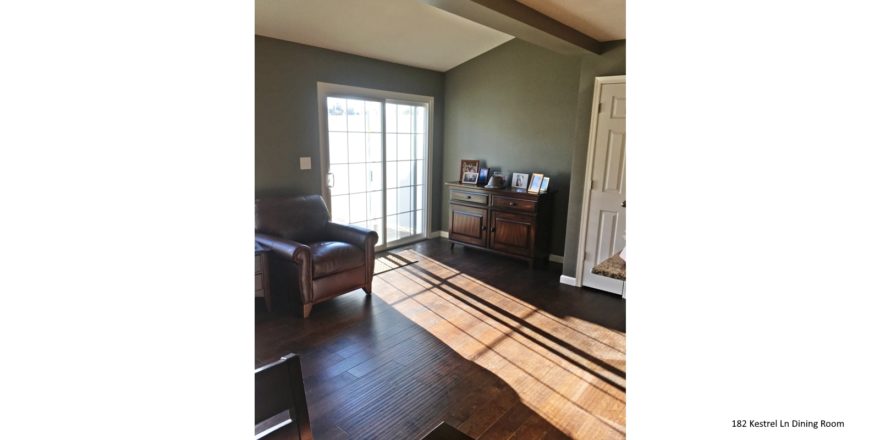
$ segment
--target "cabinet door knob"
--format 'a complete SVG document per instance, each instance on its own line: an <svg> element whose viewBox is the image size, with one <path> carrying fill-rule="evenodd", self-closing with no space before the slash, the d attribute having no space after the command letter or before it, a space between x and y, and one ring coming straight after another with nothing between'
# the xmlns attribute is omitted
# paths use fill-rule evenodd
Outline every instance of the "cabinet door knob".
<svg viewBox="0 0 880 440"><path fill-rule="evenodd" d="M493 234L496 230L496 228L494 227L493 228L492 226L491 231Z"/></svg>
<svg viewBox="0 0 880 440"><path fill-rule="evenodd" d="M482 226L481 229L482 231L486 231L487 229L487 227L486 226Z"/></svg>
<svg viewBox="0 0 880 440"><path fill-rule="evenodd" d="M509 206L516 206L516 203L514 202L509 202Z"/></svg>
<svg viewBox="0 0 880 440"><path fill-rule="evenodd" d="M465 197L468 199L469 199L473 198L470 196Z"/></svg>

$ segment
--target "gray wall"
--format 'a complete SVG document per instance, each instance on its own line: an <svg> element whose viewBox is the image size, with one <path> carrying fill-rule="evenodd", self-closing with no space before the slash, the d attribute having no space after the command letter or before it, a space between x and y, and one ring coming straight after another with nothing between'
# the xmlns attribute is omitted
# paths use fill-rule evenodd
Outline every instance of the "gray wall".
<svg viewBox="0 0 880 440"><path fill-rule="evenodd" d="M444 117L444 73L436 72L269 38L257 36L255 42L255 196L260 196L321 193L321 178L318 165L320 153L317 93L317 81L422 95L433 96L435 105L434 124L433 210L432 223L434 231L439 229L441 211ZM299 156L312 156L313 170L299 171Z"/></svg>
<svg viewBox="0 0 880 440"><path fill-rule="evenodd" d="M446 72L446 86L445 141L443 167L443 181L458 181L461 159L478 159L494 170L499 168L506 174L513 172L542 173L550 177L551 188L559 190L554 197L554 211L551 253L561 255L564 251L566 216L568 206L572 151L575 140L581 58L574 56L564 56L520 40L515 39ZM443 192L443 230L448 230L448 191Z"/></svg>
<svg viewBox="0 0 880 440"><path fill-rule="evenodd" d="M563 268L563 275L574 276L577 262L577 250L586 163L586 156L589 133L594 84L595 77L602 76L622 75L626 73L626 47L625 40L606 43L607 50L601 55L589 54L582 58L580 68L580 82L577 94L577 115L575 145L570 156L571 166L571 186L569 194L566 228L565 250Z"/></svg>
<svg viewBox="0 0 880 440"><path fill-rule="evenodd" d="M449 71L445 74L258 36L255 42L255 134L256 196L291 194L320 193L318 122L316 85L318 81L433 96L435 101L432 229L448 229L448 195L441 182L457 180L460 159L478 159L505 172L541 172L551 176L551 188L557 188L551 252L564 257L563 274L573 276L576 264L577 243L594 77L625 74L625 41L607 43L608 50L602 55L588 54L580 57L564 56L519 40L513 40ZM297 164L299 156L312 156L313 170L300 172Z"/></svg>

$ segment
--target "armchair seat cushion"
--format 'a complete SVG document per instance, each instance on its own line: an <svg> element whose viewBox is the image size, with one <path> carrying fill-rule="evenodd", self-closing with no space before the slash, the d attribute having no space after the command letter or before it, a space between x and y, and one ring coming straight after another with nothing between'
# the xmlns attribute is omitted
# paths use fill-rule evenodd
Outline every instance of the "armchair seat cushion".
<svg viewBox="0 0 880 440"><path fill-rule="evenodd" d="M361 248L344 242L334 241L322 241L309 243L311 250L312 256L313 278L319 278L352 269L364 266L365 262L364 260L365 256L364 252Z"/></svg>

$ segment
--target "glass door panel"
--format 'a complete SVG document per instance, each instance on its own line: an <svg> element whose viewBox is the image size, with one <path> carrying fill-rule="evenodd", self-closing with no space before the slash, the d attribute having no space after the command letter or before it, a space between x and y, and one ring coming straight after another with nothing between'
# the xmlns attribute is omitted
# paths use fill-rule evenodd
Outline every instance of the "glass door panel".
<svg viewBox="0 0 880 440"><path fill-rule="evenodd" d="M376 200L381 201L383 190L383 170L381 153L382 125L382 102L376 101L327 97L328 116L329 168L328 183L331 196L330 204L333 222L355 225L375 230L383 241L383 224L382 206L376 206Z"/></svg>
<svg viewBox="0 0 880 440"><path fill-rule="evenodd" d="M426 183L424 158L427 150L425 139L426 115L425 106L419 104L385 102L386 122L386 158L388 219L386 226L388 241L403 240L424 235L425 225L424 207L418 203L425 197Z"/></svg>

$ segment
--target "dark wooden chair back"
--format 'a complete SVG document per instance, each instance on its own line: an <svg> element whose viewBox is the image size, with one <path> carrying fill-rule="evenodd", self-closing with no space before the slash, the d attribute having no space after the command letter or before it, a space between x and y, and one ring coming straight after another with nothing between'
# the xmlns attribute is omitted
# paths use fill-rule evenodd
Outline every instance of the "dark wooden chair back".
<svg viewBox="0 0 880 440"><path fill-rule="evenodd" d="M277 361L255 370L255 427L257 439L282 439L313 440L307 408L300 359L296 354L288 354Z"/></svg>

